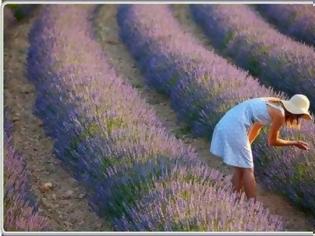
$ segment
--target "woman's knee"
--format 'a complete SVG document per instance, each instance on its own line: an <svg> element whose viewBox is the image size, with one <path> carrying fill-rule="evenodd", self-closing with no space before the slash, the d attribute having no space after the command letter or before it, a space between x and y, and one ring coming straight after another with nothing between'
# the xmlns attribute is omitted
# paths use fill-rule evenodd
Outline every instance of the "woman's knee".
<svg viewBox="0 0 315 236"><path fill-rule="evenodd" d="M244 168L243 173L244 178L250 178L248 177L254 178L254 169L252 168Z"/></svg>

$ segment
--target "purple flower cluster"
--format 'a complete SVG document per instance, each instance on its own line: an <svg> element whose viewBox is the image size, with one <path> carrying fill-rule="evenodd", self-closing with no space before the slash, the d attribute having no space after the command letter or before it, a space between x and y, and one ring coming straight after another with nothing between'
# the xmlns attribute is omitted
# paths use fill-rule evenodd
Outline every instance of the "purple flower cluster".
<svg viewBox="0 0 315 236"><path fill-rule="evenodd" d="M155 189L145 196L137 203L135 207L128 209L128 215L123 217L115 222L121 229L132 229L140 231L161 231L163 230L170 231L236 231L240 230L247 231L269 231L275 228L279 229L283 227L280 222L276 222L274 216L266 217L270 212L259 203L252 201L245 203L244 194L240 199L236 200L235 193L230 193L230 180L222 178L221 174L213 172L209 178L216 180L211 183L204 177L209 174L204 170L188 169L179 171L177 179L172 178L166 181L155 183ZM186 181L182 181L187 174L188 171L194 177ZM248 218L253 219L248 222Z"/></svg>
<svg viewBox="0 0 315 236"><path fill-rule="evenodd" d="M48 220L39 214L37 210L36 200L30 191L30 185L28 177L29 174L27 170L26 164L22 156L17 153L14 147L11 132L10 123L6 120L4 128L4 229L7 231L40 231L47 230L48 224Z"/></svg>
<svg viewBox="0 0 315 236"><path fill-rule="evenodd" d="M118 14L118 19L121 29L121 37L127 45L131 53L136 59L140 67L145 74L149 83L160 91L165 93L171 96L172 104L173 108L178 112L178 117L188 122L191 126L195 134L202 136L208 136L210 131L214 128L216 121L225 113L226 109L242 99L263 96L271 93L270 90L260 86L257 80L254 80L251 76L232 66L224 59L218 56L212 51L205 50L191 35L184 33L172 15L170 9L163 5L149 6L138 5L133 7L126 6L122 6ZM223 92L228 87L233 88L233 91ZM214 106L223 100L226 101L219 106ZM158 15L151 15L156 11ZM206 112L209 105L210 112ZM208 104L210 100L213 104ZM215 113L212 109L216 109ZM129 21L125 20L127 17Z"/></svg>
<svg viewBox="0 0 315 236"><path fill-rule="evenodd" d="M300 40L312 45L315 46L315 15L314 6L310 5L306 5L296 4L294 5L290 4L262 4L257 6L257 8L262 14L264 16L278 27L281 32L286 34L292 36L298 40Z"/></svg>
<svg viewBox="0 0 315 236"><path fill-rule="evenodd" d="M93 6L59 6L46 7L31 30L30 37L30 46L28 58L28 69L29 77L37 87L38 96L36 106L36 112L44 121L47 132L55 139L55 151L57 155L73 173L78 180L87 188L91 205L101 216L105 216L112 220L115 230L135 230L143 227L140 222L135 221L132 214L142 214L139 203L153 192L159 191L162 185L169 182L185 184L194 181L220 192L220 201L237 201L237 197L231 194L231 187L221 180L223 176L215 170L211 170L199 160L194 150L169 134L162 126L155 114L131 86L125 83L115 72L111 67L101 49L94 39L91 29L92 25L89 21L93 12ZM255 212L255 207L245 212L240 212L245 222L232 230L245 230L246 225L254 225L254 229L275 230L282 230L283 226L280 219L265 212L259 215L263 220L251 217ZM157 216L167 202L157 197L155 202L160 203L160 208L154 209L148 214ZM200 203L196 200L205 196L203 192L194 192L194 198L190 198L190 204L195 207ZM165 230L162 225L158 226L152 221L145 229L152 230L158 227ZM217 198L208 198L206 204L216 204ZM225 215L223 214L213 219L224 222ZM249 202L241 201L239 206L248 207ZM174 210L180 206L175 202L172 206ZM187 215L186 221L190 220L191 216ZM224 226L218 228L225 230Z"/></svg>
<svg viewBox="0 0 315 236"><path fill-rule="evenodd" d="M275 89L283 91L291 95L298 93L304 94L310 97L312 109L315 109L315 82L314 78L315 74L315 52L313 47L306 46L291 39L277 31L262 18L259 14L249 7L244 5L191 5L191 11L197 23L199 23L211 40L214 46L226 56L232 58L236 64L248 70L255 76L259 77L262 83L273 86Z"/></svg>
<svg viewBox="0 0 315 236"><path fill-rule="evenodd" d="M124 5L119 9L118 20L121 31L121 36L151 85L169 95L174 109L177 113L179 118L186 121L196 135L211 137L213 129L218 121L229 108L245 99L263 96L279 96L285 99L284 95L278 94L258 84L257 80L227 62L212 51L207 50L195 41L193 37L181 29L167 6L159 5L150 6L142 5L128 6ZM315 165L314 157L315 153L315 125L309 122L304 124L300 133L287 130L283 130L282 135L286 138L303 139L310 143L311 150L306 152L290 147L285 149L281 148L268 147L266 140L266 130L253 145L255 160L256 171L261 177L266 186L287 195L292 201L315 212L315 175L313 170Z"/></svg>

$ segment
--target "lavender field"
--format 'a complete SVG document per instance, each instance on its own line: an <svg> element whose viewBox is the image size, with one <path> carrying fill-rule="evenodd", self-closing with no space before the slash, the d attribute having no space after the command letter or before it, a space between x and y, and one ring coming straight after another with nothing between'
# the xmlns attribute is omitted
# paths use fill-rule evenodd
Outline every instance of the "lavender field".
<svg viewBox="0 0 315 236"><path fill-rule="evenodd" d="M315 76L314 65L315 53L312 43L314 27L299 28L300 22L312 21L315 12L306 8L292 9L300 13L290 27L300 29L293 31L269 19L277 9L270 9L266 6L232 6L202 5L182 6L191 27L200 30L200 35L189 32L177 15L178 5L41 5L31 8L5 7L5 60L4 92L6 115L4 142L5 154L4 185L4 229L8 231L88 231L296 231L315 230L315 126L313 121L305 121L299 131L284 129L280 134L286 138L306 140L311 148L307 153L292 147L286 149L267 146L267 128L253 144L255 167L259 190L257 201L249 200L242 194L233 192L231 182L231 169L215 159L208 151L214 127L227 110L245 99L272 96L287 98L294 92L308 95L314 107ZM242 35L242 18L253 17L252 26ZM226 10L231 10L238 21L231 22ZM259 42L256 37L264 28L267 33ZM199 40L200 36L209 38L209 44L205 45ZM257 45L269 48L263 53ZM291 14L291 8L281 9Z"/></svg>

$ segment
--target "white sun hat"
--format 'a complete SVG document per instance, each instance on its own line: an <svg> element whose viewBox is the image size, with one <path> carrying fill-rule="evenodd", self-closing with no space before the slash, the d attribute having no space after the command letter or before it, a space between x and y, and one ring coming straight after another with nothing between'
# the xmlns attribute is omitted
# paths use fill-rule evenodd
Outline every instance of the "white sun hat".
<svg viewBox="0 0 315 236"><path fill-rule="evenodd" d="M305 95L301 94L296 94L289 99L290 100L281 100L282 103L287 111L293 114L302 114L306 115L309 119L312 119L312 117L309 112L310 102L308 98Z"/></svg>

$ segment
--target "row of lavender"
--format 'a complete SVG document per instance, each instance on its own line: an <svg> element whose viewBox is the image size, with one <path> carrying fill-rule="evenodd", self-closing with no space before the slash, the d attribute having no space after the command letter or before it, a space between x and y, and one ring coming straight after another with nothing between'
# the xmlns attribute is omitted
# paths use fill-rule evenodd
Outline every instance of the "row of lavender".
<svg viewBox="0 0 315 236"><path fill-rule="evenodd" d="M311 45L315 46L315 9L311 4L307 5L295 4L262 4L257 6L257 8L267 19L278 27L280 31L297 39L305 42Z"/></svg>
<svg viewBox="0 0 315 236"><path fill-rule="evenodd" d="M278 217L272 216L259 203L249 202L237 198L236 194L232 194L228 179L218 172L210 169L196 157L194 150L186 146L168 133L162 126L153 112L130 86L124 83L108 63L90 30L91 26L89 21L93 11L92 6L54 6L45 8L42 14L33 27L30 36L30 47L28 59L28 73L37 88L38 94L36 112L44 121L47 132L54 138L56 154L88 190L90 203L100 216L108 217L112 222L115 230L280 230L284 227ZM196 209L203 209L202 213Z"/></svg>
<svg viewBox="0 0 315 236"><path fill-rule="evenodd" d="M170 96L173 109L178 113L178 118L186 121L196 135L210 137L216 123L230 107L243 100L261 96L281 96L259 84L257 80L233 66L213 52L205 49L189 34L184 33L172 15L170 9L166 6L157 5L153 6L128 6L124 5L119 9L118 20L121 30L121 36L144 73L149 83L154 87ZM270 188L280 191L286 195L293 201L315 212L315 175L313 170L314 166L315 128L312 123L305 123L299 138L306 139L311 144L311 151L305 152L292 148L283 149L268 147L265 134L255 143L254 148L256 170L262 178L265 184ZM298 137L293 132L286 130L283 134L286 138Z"/></svg>
<svg viewBox="0 0 315 236"><path fill-rule="evenodd" d="M313 47L309 47L294 41L272 28L259 14L249 7L244 5L233 6L223 5L191 5L191 11L197 23L201 25L215 47L224 55L233 59L235 64L248 70L255 76L259 77L264 84L273 86L276 89L286 92L290 95L301 93L306 95L310 98L312 109L315 109L315 82L314 78L315 74L315 51Z"/></svg>
<svg viewBox="0 0 315 236"><path fill-rule="evenodd" d="M25 160L23 158L15 149L12 137L12 128L6 116L4 127L4 203L4 229L7 231L38 231L47 230L49 225L48 219L40 215L39 215L35 198L30 191L29 174L27 169Z"/></svg>

